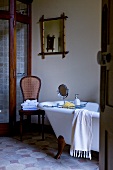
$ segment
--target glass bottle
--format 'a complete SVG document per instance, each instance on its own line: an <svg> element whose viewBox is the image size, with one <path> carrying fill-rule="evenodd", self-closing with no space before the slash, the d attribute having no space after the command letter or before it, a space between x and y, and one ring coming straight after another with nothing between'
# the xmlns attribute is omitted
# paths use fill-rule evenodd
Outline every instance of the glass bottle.
<svg viewBox="0 0 113 170"><path fill-rule="evenodd" d="M75 106L80 105L80 99L78 99L78 95L80 94L75 94L75 98L74 102Z"/></svg>

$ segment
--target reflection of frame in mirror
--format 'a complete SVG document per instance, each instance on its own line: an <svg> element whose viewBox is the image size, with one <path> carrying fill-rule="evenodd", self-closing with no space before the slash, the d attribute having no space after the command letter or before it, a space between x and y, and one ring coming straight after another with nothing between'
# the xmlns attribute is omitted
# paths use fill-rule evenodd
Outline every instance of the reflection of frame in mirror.
<svg viewBox="0 0 113 170"><path fill-rule="evenodd" d="M45 46L44 47L44 51L45 51L50 52L59 52L58 45L58 38L59 36L61 40L61 29L60 31L61 27L60 25L61 23L59 19L58 20L54 20L46 21L44 23L44 42ZM52 47L48 49L48 51L47 50L46 46L47 47L49 47L50 44L51 46Z"/></svg>

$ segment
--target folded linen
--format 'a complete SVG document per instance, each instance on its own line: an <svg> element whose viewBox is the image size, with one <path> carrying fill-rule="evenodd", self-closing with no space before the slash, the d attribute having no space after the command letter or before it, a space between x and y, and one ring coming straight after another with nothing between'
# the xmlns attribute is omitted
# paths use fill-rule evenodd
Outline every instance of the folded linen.
<svg viewBox="0 0 113 170"><path fill-rule="evenodd" d="M24 110L28 110L32 109L33 110L37 110L37 105L38 107L39 102L36 101L38 100L25 100L27 101L23 101L25 102L21 104L22 109Z"/></svg>
<svg viewBox="0 0 113 170"><path fill-rule="evenodd" d="M21 108L24 110L40 110L37 108L32 108L34 107L30 108Z"/></svg>
<svg viewBox="0 0 113 170"><path fill-rule="evenodd" d="M92 112L84 109L77 109L74 111L74 115L72 123L72 131L71 142L70 155L76 157L83 157L92 159L91 158L91 152L92 136Z"/></svg>
<svg viewBox="0 0 113 170"><path fill-rule="evenodd" d="M33 108L37 108L37 106L33 106L29 105L28 106L24 106L21 108L25 109L24 108L28 109Z"/></svg>
<svg viewBox="0 0 113 170"><path fill-rule="evenodd" d="M23 101L25 102L20 105L23 106L30 106L28 105L32 106L36 106L40 103L36 101L38 100L25 100L27 101Z"/></svg>

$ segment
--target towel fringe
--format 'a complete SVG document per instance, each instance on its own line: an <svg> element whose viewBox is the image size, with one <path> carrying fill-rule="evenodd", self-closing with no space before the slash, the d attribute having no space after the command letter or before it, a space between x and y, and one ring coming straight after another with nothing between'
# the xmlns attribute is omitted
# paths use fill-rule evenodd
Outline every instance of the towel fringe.
<svg viewBox="0 0 113 170"><path fill-rule="evenodd" d="M83 158L81 157L85 158L89 158L91 161L91 151L85 151L73 150L73 155L70 156L81 158L79 157Z"/></svg>

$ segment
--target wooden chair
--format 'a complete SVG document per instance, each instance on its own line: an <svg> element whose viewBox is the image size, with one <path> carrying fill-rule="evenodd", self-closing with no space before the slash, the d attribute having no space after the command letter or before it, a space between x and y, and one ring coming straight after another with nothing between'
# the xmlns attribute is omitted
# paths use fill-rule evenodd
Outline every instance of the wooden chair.
<svg viewBox="0 0 113 170"><path fill-rule="evenodd" d="M22 93L23 97L23 101L26 101L27 99L32 100L36 100L38 101L39 94L41 86L41 82L40 78L39 78L35 76L27 76L23 77L20 81L20 86ZM41 125L42 129L41 127L42 131L41 129L42 133L42 140L44 140L44 125L45 111L43 110L38 109L36 110L37 109L33 110L25 110L21 109L20 111L19 109L20 121L20 139L22 142L23 128L23 118L25 114L30 121L31 123L31 116L34 115L38 115L38 122L39 128ZM40 126L40 117L42 117L42 123Z"/></svg>

